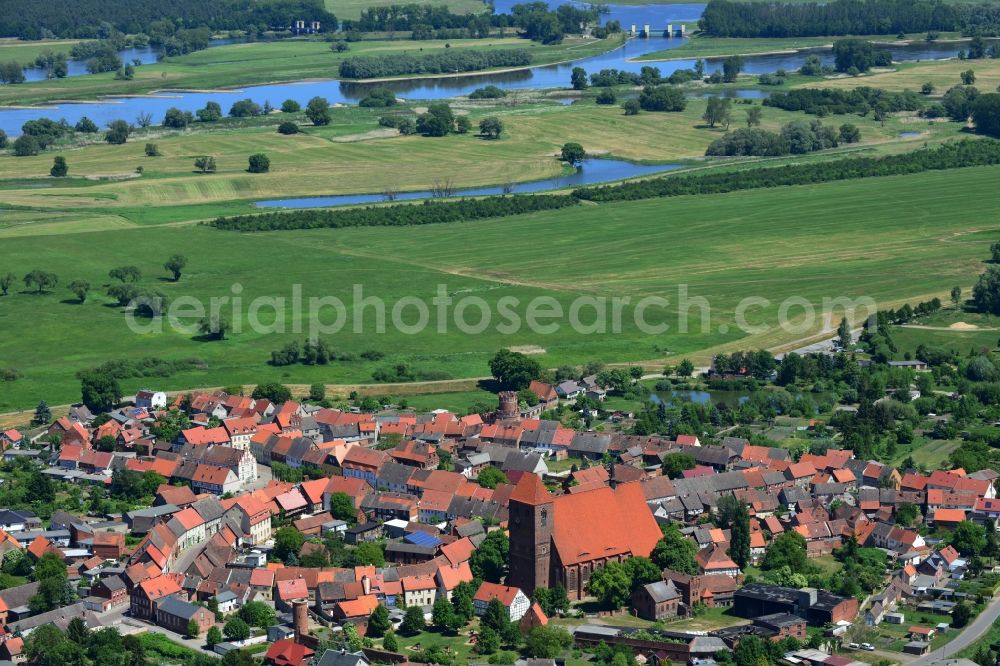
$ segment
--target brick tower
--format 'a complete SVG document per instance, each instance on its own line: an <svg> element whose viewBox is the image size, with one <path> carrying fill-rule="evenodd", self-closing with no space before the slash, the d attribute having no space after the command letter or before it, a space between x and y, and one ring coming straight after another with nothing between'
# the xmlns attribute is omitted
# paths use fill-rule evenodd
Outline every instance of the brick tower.
<svg viewBox="0 0 1000 666"><path fill-rule="evenodd" d="M509 522L510 540L508 585L519 587L530 597L536 588L550 586L553 515L553 498L544 486L540 477L530 472L521 477L510 498L509 505Z"/></svg>

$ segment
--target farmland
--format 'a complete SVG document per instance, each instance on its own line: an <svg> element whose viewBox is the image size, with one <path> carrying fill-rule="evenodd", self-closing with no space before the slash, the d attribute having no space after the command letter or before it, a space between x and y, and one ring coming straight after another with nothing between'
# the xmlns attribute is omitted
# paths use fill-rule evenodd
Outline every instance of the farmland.
<svg viewBox="0 0 1000 666"><path fill-rule="evenodd" d="M624 114L619 104L640 91L617 85L615 104L595 104L600 89L519 91L499 100L450 99L454 112L471 120L472 131L439 137L403 135L378 123L385 114L415 119L430 101L405 99L389 110L337 105L327 126L313 126L300 111L193 124L184 129L138 128L124 145L107 144L101 134L79 135L33 157L0 156L0 275L11 271L18 279L9 296L0 297L1 368L15 368L24 376L1 387L0 411L33 406L42 397L55 405L78 398L77 372L117 358L197 359L194 364L154 383L165 389L280 381L300 386L316 381L351 387L372 382L373 372L399 368L404 380L439 381L436 397L414 397L415 406L462 408L489 394L472 379L488 375L487 361L499 347L531 347L544 367L593 360L648 363L650 368L686 356L705 364L714 352L761 347L788 349L821 332L818 320L792 330L745 331L736 326L735 308L745 297L766 297L770 303L751 309L751 323L775 322L781 300L795 295L819 306L822 298L869 296L886 307L946 294L955 283L969 290L997 230L995 186L1000 166L725 194L606 204L583 203L564 210L468 223L238 234L198 224L219 216L251 213L256 200L324 195L423 191L442 183L458 188L528 182L571 173L558 156L565 142L579 142L592 157L682 166L686 172L721 171L904 152L967 135L962 122L931 122L904 112L876 121L872 114L823 117L824 126L857 125L862 141L813 154L766 158L707 159L706 147L726 132L726 125L707 126L708 99L690 96L684 112ZM511 36L483 40L422 41L381 39L351 42L345 54L316 38L230 44L140 66L132 81L115 80L112 73L0 87L0 103L25 103L167 89L202 89L333 76L344 57L457 48L529 48L538 64L607 52L621 41L574 37L550 46ZM367 310L350 326L325 337L340 359L324 366L271 366L270 353L307 335L308 314L266 307L254 316L272 330L250 327L247 308L256 297L329 296L354 304L357 286L391 306L405 296L431 302L441 287L452 299L477 296L494 315L505 298L524 304L546 296L566 312L578 297L627 298L620 333L579 333L564 323L553 333L497 330L496 322L474 335L453 329L406 333L396 325L374 334L375 311ZM244 304L229 316L236 329L223 341L206 341L194 330L131 331L122 308L107 294L110 268L134 264L144 273L139 287L161 291L169 300L240 296ZM925 80L957 82L962 62L900 64L895 71L848 79L791 77L788 86L883 85L889 89L917 88ZM951 333L900 328L897 341L908 350L927 337L950 335L957 349L996 342L994 332ZM678 285L711 302L710 322L678 332ZM648 296L666 296L672 305L652 318L671 325L666 333L644 333L635 322L635 303ZM773 50L779 40L695 41L677 56L750 49ZM45 293L28 293L19 279L34 269L55 272L60 284ZM816 117L765 106L759 128L774 131L793 121ZM994 59L974 62L983 91L1000 81ZM177 252L189 260L181 281L168 281L162 262ZM486 117L500 118L505 128L498 140L485 140L474 129ZM746 125L746 111L762 103L733 103L730 130ZM247 173L248 155L267 153L269 173ZM90 295L81 305L66 287L74 279L90 282ZM69 178L49 178L55 154L67 159ZM684 88L687 94L712 93L728 87L695 82ZM196 172L195 158L213 156L215 173ZM276 132L279 122L292 120L303 130L288 136ZM151 382L150 377L124 379L126 392ZM218 93L224 114L237 97ZM758 86L746 75L729 87ZM379 393L413 393L387 384ZM155 143L159 156L146 156L146 143Z"/></svg>
<svg viewBox="0 0 1000 666"><path fill-rule="evenodd" d="M965 189L988 190L1000 173L995 167L762 191L586 207L495 221L415 228L325 230L241 235L199 227L158 226L6 238L0 248L0 264L22 274L38 266L57 271L65 283L80 278L96 286L85 305L74 304L63 286L48 294L13 293L0 301L0 324L5 332L4 360L23 371L24 378L5 385L0 408L24 407L44 396L54 403L76 397L75 371L118 357L199 358L205 365L156 382L168 388L268 381L341 383L366 382L374 369L401 361L434 376L483 376L491 353L502 346L535 345L546 350L539 360L549 366L595 358L611 362L676 358L685 353L704 361L712 348L770 346L805 337L819 326L793 334L779 329L749 337L731 328L734 307L742 297L764 295L773 302L750 322L772 321L779 299L796 294L816 303L823 297L868 295L883 303L940 294L955 283L968 287L995 233L995 196L965 198ZM132 333L121 311L102 292L110 267L136 263L149 283L173 299L185 295L201 299L233 295L232 285L239 284L245 303L257 296L290 296L294 284L301 285L303 297L332 295L351 303L354 283L391 304L406 295L431 300L442 283L451 296L477 295L493 306L505 295L524 303L536 296L552 296L564 309L576 296L675 296L679 283L711 302L712 318L707 330L695 321L689 334L643 335L626 316L621 335L577 334L564 325L556 333L501 333L492 327L480 334L425 332L414 337L389 327L384 334L371 335L373 311L365 311L367 333L341 332L328 340L333 348L356 355L374 349L387 355L382 361L344 361L325 366L278 368L265 365L271 351L305 335L291 333L292 313L282 316L286 334L242 331L221 342L202 342L192 332ZM160 264L175 251L189 256L189 267L180 283L165 282ZM907 271L913 261L920 262L920 272ZM125 381L130 390L146 380ZM904 283L896 278L904 271L911 277Z"/></svg>

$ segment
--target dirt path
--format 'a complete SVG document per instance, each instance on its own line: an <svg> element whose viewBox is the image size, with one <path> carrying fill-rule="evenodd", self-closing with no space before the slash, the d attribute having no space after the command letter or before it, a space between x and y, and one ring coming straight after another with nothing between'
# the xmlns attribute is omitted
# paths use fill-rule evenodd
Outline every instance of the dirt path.
<svg viewBox="0 0 1000 666"><path fill-rule="evenodd" d="M999 327L982 327L975 325L971 325L959 326L954 324L950 326L935 326L912 324L902 324L901 328L908 328L924 330L948 332L991 332L1000 331Z"/></svg>

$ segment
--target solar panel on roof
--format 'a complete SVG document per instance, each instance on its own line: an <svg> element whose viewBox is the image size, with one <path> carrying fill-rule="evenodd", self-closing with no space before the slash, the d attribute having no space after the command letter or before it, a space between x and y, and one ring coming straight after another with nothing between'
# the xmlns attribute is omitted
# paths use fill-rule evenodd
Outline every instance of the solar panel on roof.
<svg viewBox="0 0 1000 666"><path fill-rule="evenodd" d="M441 544L440 539L430 534L423 532L414 532L406 535L404 538L405 541L414 545L430 547L435 547Z"/></svg>

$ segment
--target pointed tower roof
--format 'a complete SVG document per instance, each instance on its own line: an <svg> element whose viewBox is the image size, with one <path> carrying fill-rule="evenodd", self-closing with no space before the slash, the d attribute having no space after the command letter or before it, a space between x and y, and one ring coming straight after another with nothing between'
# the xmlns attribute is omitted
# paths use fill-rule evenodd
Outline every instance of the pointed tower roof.
<svg viewBox="0 0 1000 666"><path fill-rule="evenodd" d="M526 504L536 505L551 502L552 497L544 485L540 477L533 473L524 473L510 496L510 500Z"/></svg>

